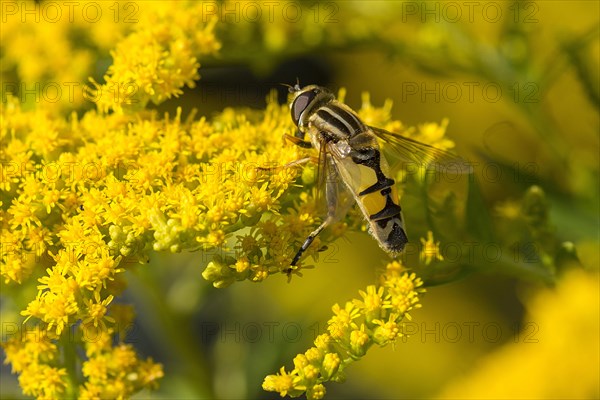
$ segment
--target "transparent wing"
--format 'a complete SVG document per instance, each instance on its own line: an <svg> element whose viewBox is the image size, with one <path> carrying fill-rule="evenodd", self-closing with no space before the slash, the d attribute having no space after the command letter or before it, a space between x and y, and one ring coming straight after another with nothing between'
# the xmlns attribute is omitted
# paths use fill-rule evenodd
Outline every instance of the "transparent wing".
<svg viewBox="0 0 600 400"><path fill-rule="evenodd" d="M327 185L333 185L336 195L336 209L333 221L336 222L341 221L347 214L350 209L355 203L354 198L347 186L344 182L337 169L336 163L338 163L335 158L334 153L329 153L327 163L328 172L327 175Z"/></svg>
<svg viewBox="0 0 600 400"><path fill-rule="evenodd" d="M327 214L328 200L325 193L328 189L333 191L335 199L335 214L333 220L335 222L342 220L354 203L354 199L338 173L335 158L333 154L327 150L326 144L323 144L319 151L319 159L317 168L316 193L316 202L318 211L321 216Z"/></svg>
<svg viewBox="0 0 600 400"><path fill-rule="evenodd" d="M327 156L327 151L326 146L322 144L319 148L319 152L317 161L317 165L315 185L316 194L315 198L316 204L318 208L320 213L324 212L325 196L324 197L325 189L325 185L327 178L328 169Z"/></svg>
<svg viewBox="0 0 600 400"><path fill-rule="evenodd" d="M369 127L372 131L374 135L390 145L390 150L384 147L384 151L392 150L392 154L409 165L404 165L404 170L412 166L420 167L424 167L429 170L448 171L454 174L471 174L473 171L472 165L467 161L461 157L453 153L439 149L434 147L383 129L374 127Z"/></svg>

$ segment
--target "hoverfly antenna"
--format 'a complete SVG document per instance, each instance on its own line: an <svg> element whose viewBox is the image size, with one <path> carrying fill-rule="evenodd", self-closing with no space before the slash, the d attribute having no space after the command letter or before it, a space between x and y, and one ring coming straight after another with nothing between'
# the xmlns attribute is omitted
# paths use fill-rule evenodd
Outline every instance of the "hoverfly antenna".
<svg viewBox="0 0 600 400"><path fill-rule="evenodd" d="M298 86L298 89L296 84L296 86L292 86L284 83L281 83L279 84L288 88L288 92L291 93L292 93L296 92L299 88Z"/></svg>

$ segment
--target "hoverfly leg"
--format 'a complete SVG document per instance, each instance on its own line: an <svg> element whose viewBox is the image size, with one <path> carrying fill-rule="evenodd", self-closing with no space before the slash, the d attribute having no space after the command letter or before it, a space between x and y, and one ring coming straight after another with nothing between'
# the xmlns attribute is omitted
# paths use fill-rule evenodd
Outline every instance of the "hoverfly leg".
<svg viewBox="0 0 600 400"><path fill-rule="evenodd" d="M282 166L282 168L287 168L301 166L309 162L314 162L315 158L314 156L308 156L310 157L306 157L293 161Z"/></svg>
<svg viewBox="0 0 600 400"><path fill-rule="evenodd" d="M285 168L301 166L305 164L310 161L315 162L317 161L315 157L304 157L281 166L269 167L257 167L258 170L262 171L266 171L276 169L283 169ZM298 146L304 148L312 148L311 142L303 140L304 136L300 137L294 136L288 134L284 134L284 139L285 139Z"/></svg>
<svg viewBox="0 0 600 400"><path fill-rule="evenodd" d="M306 157L299 159L286 164L280 166L264 167L256 167L257 170L264 171L274 170L287 168L301 166L309 162L309 161L313 161L314 162L315 157Z"/></svg>
<svg viewBox="0 0 600 400"><path fill-rule="evenodd" d="M295 267L302 255L309 247L317 236L328 226L335 220L337 205L337 190L335 169L332 169L326 183L326 191L327 207L328 209L326 218L320 226L309 235L294 257L290 265Z"/></svg>
<svg viewBox="0 0 600 400"><path fill-rule="evenodd" d="M308 141L304 140L304 135L300 136L299 137L297 132L295 136L294 136L287 134L284 135L284 138L294 144L300 147L305 148L312 148L312 145L310 141Z"/></svg>
<svg viewBox="0 0 600 400"><path fill-rule="evenodd" d="M315 230L309 235L303 244L294 257L290 265L295 267L301 257L303 253L307 250L314 240L321 232L324 229L332 223L334 219L334 215L328 215L324 222Z"/></svg>

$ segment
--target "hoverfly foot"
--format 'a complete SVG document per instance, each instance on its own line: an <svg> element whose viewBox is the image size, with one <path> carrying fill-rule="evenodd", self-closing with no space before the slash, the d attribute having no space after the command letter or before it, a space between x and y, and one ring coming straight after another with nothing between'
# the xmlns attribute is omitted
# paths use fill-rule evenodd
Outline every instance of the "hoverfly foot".
<svg viewBox="0 0 600 400"><path fill-rule="evenodd" d="M285 270L285 272L287 276L287 283L290 283L292 278L292 274L296 271L297 271L298 268L294 265L295 266L291 266Z"/></svg>

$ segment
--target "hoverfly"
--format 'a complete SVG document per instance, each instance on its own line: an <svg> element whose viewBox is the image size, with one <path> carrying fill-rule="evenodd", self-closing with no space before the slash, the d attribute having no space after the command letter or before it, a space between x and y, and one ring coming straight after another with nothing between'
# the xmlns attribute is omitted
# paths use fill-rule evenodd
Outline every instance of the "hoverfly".
<svg viewBox="0 0 600 400"><path fill-rule="evenodd" d="M349 192L360 208L369 225L369 231L383 250L392 256L397 256L402 252L408 240L395 183L390 174L388 164L380 149L378 138L390 143L404 156L421 164L434 165L444 165L452 162L464 166L464 161L453 154L393 133L366 125L351 108L336 100L335 96L327 89L316 85L301 86L297 83L293 86L288 86L292 97L290 104L292 120L298 129L294 136L287 135L288 140L301 147L314 148L319 152L318 163L319 171L326 171L325 191L327 206L327 216L320 226L308 236L292 260L291 267L296 266L303 254L319 234L336 219L339 190L335 183L338 177L345 184L341 187ZM311 159L307 158L295 163L297 165Z"/></svg>

